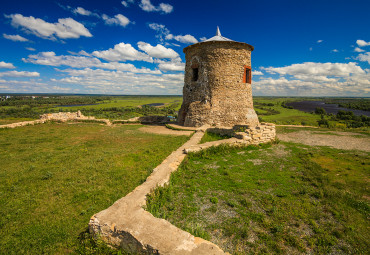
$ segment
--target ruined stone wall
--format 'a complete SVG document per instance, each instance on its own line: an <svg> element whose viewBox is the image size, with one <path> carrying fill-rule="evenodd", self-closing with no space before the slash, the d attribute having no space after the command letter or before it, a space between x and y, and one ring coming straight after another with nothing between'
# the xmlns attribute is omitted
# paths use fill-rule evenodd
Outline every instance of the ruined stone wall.
<svg viewBox="0 0 370 255"><path fill-rule="evenodd" d="M270 142L275 140L276 134L276 132L275 125L271 123L262 123L258 125L257 126L246 129L241 128L239 131L237 127L234 127L235 132L234 137L250 142L250 144L257 144Z"/></svg>
<svg viewBox="0 0 370 255"><path fill-rule="evenodd" d="M95 119L95 117L91 116L85 116L79 111L75 112L62 112L45 114L41 115L40 118L42 120L50 120L63 121L63 122L71 120L84 119Z"/></svg>
<svg viewBox="0 0 370 255"><path fill-rule="evenodd" d="M95 117L87 116L85 116L79 111L75 112L62 112L45 114L41 115L39 120L30 121L26 121L8 124L2 125L0 125L0 128L13 128L30 125L41 124L51 120L64 122L72 120L96 120ZM101 120L101 121L107 123L105 124L110 124L109 120Z"/></svg>
<svg viewBox="0 0 370 255"><path fill-rule="evenodd" d="M258 125L258 118L253 108L252 93L251 83L243 83L245 67L251 67L251 54L252 46L243 43L224 41L210 41L192 45L184 49L186 56L185 78L183 92L183 103L179 113L179 123L185 126L200 126L204 125L219 126L232 126L239 124ZM198 67L198 80L193 82L193 68Z"/></svg>
<svg viewBox="0 0 370 255"><path fill-rule="evenodd" d="M256 126L242 125L236 125L232 128L225 128L221 127L215 128L207 128L207 132L215 133L224 136L228 136L237 138L243 140L249 144L257 144L269 142L274 141L276 136L275 124L271 123L266 123L262 122Z"/></svg>

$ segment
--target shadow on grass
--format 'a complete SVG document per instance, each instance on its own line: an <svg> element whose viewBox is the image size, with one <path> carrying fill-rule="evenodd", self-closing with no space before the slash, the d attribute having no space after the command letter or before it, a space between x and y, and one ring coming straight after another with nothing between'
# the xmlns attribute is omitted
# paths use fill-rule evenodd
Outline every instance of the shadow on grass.
<svg viewBox="0 0 370 255"><path fill-rule="evenodd" d="M112 248L107 245L104 241L98 238L99 239L94 239L92 235L89 233L89 229L87 227L85 230L81 232L78 236L78 246L75 248L74 253L77 254L97 254L118 255L125 255L129 254L121 250Z"/></svg>

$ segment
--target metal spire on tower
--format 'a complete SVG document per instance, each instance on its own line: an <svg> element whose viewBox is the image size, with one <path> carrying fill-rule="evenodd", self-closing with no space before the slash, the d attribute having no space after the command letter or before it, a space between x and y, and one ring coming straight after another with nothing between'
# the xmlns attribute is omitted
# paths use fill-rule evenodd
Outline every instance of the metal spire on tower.
<svg viewBox="0 0 370 255"><path fill-rule="evenodd" d="M233 41L230 39L226 38L222 36L220 30L218 26L217 25L216 35L213 37L207 40L205 40L205 42L210 41Z"/></svg>
<svg viewBox="0 0 370 255"><path fill-rule="evenodd" d="M216 36L221 36L221 35L218 25L217 27Z"/></svg>

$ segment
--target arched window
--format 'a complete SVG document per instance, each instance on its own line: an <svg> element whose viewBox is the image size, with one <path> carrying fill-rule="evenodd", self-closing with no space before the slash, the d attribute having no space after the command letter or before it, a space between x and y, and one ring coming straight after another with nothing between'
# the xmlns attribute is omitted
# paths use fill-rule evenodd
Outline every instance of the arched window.
<svg viewBox="0 0 370 255"><path fill-rule="evenodd" d="M249 66L245 66L244 69L244 73L243 82L246 83L251 83L252 77L251 67Z"/></svg>

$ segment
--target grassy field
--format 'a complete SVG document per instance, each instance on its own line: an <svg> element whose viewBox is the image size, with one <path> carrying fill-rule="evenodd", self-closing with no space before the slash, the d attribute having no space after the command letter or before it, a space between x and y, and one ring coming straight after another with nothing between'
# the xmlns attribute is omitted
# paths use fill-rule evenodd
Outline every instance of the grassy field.
<svg viewBox="0 0 370 255"><path fill-rule="evenodd" d="M275 98L271 97L267 98L261 97L254 97L254 106L257 113L261 121L269 122L277 124L302 125L316 126L318 125L317 121L320 120L320 115L317 115L308 113L293 109L284 108L281 103L292 101L303 100L305 99L289 98Z"/></svg>
<svg viewBox="0 0 370 255"><path fill-rule="evenodd" d="M0 124L21 121L26 118L29 119L38 119L41 114L62 111L69 111L71 112L80 110L85 116L94 116L97 118L104 118L112 120L119 120L128 119L133 117L153 115L168 115L176 117L177 113L181 106L182 100L182 96L57 96L53 97L52 96L45 98L39 98L33 99L26 97L12 98L11 100L0 102ZM318 126L318 121L322 120L320 114L312 114L289 108L286 103L294 101L311 100L328 100L330 99L317 98L259 97L254 97L254 107L261 121L279 124L287 124L313 126ZM349 127L347 121L339 121L331 116L324 115L325 119L324 123L333 128L337 128L344 129ZM368 106L369 100L359 99L347 99L348 105L355 107L362 107L361 109ZM144 106L152 103L162 103L162 106ZM361 127L357 124L350 127Z"/></svg>
<svg viewBox="0 0 370 255"><path fill-rule="evenodd" d="M26 121L35 120L32 118L13 118L9 117L11 118L0 119L0 125L4 125L13 123Z"/></svg>
<svg viewBox="0 0 370 255"><path fill-rule="evenodd" d="M280 142L282 143L237 149L227 147L213 148L199 153L189 154L177 172L172 175L170 186L155 191L149 198L148 209L156 216L165 218L187 231L216 243L225 250L234 254L303 253L326 254L366 254L370 249L369 218L369 153L314 147ZM67 253L88 254L111 254L111 250L100 242L93 242L86 231L89 218L95 213L104 209L139 185L166 156L189 138L147 134L139 131L140 125L117 125L110 127L93 123L48 123L40 125L11 129L0 129L0 225L0 254L63 254ZM175 113L181 105L182 97L130 96L115 97L58 99L58 103L33 105L21 104L0 106L0 125L38 118L39 113L82 110L85 115L114 119L126 119L134 116L151 115L165 115ZM261 120L278 124L292 124L317 126L321 115L306 113L284 107L284 103L298 98L272 98L256 97L253 102ZM340 124L342 131L354 131L342 123L330 120L331 128L310 129L327 134ZM213 141L226 138L207 132L201 142ZM68 107L55 107L66 103L72 104L81 102L99 104ZM294 128L278 127L276 132L285 133L298 131ZM140 107L152 103L165 103L163 107ZM354 129L368 135L369 127Z"/></svg>
<svg viewBox="0 0 370 255"><path fill-rule="evenodd" d="M109 100L107 100L102 103L95 105L80 106L70 107L63 107L71 110L72 111L76 111L82 108L91 109L100 109L118 107L135 107L147 104L158 103L168 104L175 103L179 103L178 109L180 108L182 100L182 96L116 96L118 97L113 97ZM56 107L53 109L58 109L61 107Z"/></svg>
<svg viewBox="0 0 370 255"><path fill-rule="evenodd" d="M25 118L32 119L38 119L41 114L56 112L74 112L80 110L85 116L94 116L97 118L105 118L113 120L118 119L127 119L138 116L159 115L169 115L176 116L182 102L182 97L178 96L91 96L61 96L57 97L32 99L28 97L24 98L21 97L17 100L13 99L9 101L0 102L0 119L4 124L21 121ZM151 106L144 106L152 103L160 103L165 104L157 107Z"/></svg>
<svg viewBox="0 0 370 255"><path fill-rule="evenodd" d="M90 254L105 254L107 250L97 246L90 241L86 232L89 220L92 215L108 207L115 201L128 193L144 181L154 168L168 155L186 141L189 137L183 136L177 137L142 133L138 129L141 125L131 125L108 127L103 125L86 123L61 124L55 123L49 123L40 125L11 129L0 129L0 254L63 254L67 253Z"/></svg>
<svg viewBox="0 0 370 255"><path fill-rule="evenodd" d="M368 181L370 177L369 161L369 153L352 151L345 151L323 147L312 147L296 144L282 142L272 145L251 146L244 148L219 147L196 153L189 154L176 173L172 174L169 186L155 190L148 198L147 209L155 216L165 218L175 225L195 235L211 241L233 254L368 254L370 246L370 234L368 230L370 226L368 219L370 211Z"/></svg>

